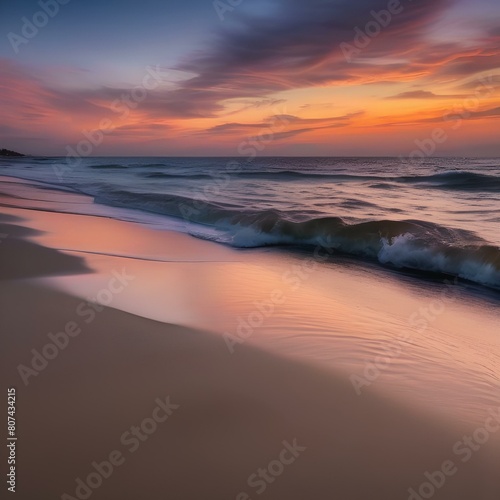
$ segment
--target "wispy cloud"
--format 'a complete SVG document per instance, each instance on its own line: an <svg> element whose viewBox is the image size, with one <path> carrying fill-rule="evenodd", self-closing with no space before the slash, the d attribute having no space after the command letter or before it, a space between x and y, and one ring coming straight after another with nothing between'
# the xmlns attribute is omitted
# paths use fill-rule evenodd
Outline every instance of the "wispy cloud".
<svg viewBox="0 0 500 500"><path fill-rule="evenodd" d="M459 94L451 95L435 94L434 92L421 90L415 91L409 91L397 94L397 95L387 97L386 99L455 99L464 98L468 96L465 94Z"/></svg>
<svg viewBox="0 0 500 500"><path fill-rule="evenodd" d="M223 135L234 134L242 137L256 133L256 130L263 131L274 128L273 124L279 123L286 130L273 133L273 139L280 139L292 137L296 135L323 129L345 127L351 124L353 119L364 114L364 112L358 112L339 116L320 118L303 118L293 115L288 115L282 114L269 116L266 120L256 123L240 123L236 122L226 123L212 127L199 133L206 135ZM250 139L254 137L250 135Z"/></svg>

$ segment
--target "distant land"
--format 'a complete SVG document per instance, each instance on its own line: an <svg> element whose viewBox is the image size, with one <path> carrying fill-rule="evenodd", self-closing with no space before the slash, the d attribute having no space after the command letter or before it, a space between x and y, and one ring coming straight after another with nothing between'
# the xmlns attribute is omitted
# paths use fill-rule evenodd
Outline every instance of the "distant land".
<svg viewBox="0 0 500 500"><path fill-rule="evenodd" d="M19 157L23 157L26 155L17 152L5 149L0 149L0 156Z"/></svg>

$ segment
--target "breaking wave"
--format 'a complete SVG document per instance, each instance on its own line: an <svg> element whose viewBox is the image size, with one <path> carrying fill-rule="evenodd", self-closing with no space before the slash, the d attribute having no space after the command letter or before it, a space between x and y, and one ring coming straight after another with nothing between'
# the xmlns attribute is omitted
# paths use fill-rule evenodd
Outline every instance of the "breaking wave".
<svg viewBox="0 0 500 500"><path fill-rule="evenodd" d="M324 217L305 220L294 220L292 216L275 210L261 211L242 210L239 206L221 202L209 202L176 195L141 193L123 190L111 190L96 196L96 202L117 206L137 209L183 219L188 222L217 229L217 237L210 232L196 231L196 235L241 248L250 248L268 246L297 246L308 248L320 246L337 252L376 260L380 263L403 269L444 274L469 280L490 287L500 289L500 248L487 243L470 231L444 227L431 222L419 220L377 220L365 222L349 223L338 217Z"/></svg>

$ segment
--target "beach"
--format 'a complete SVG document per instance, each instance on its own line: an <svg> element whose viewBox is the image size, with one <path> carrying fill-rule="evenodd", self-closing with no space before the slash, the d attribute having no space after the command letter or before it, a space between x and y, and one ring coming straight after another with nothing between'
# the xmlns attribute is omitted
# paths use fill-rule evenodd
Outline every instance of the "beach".
<svg viewBox="0 0 500 500"><path fill-rule="evenodd" d="M463 286L458 290L444 283L423 287L411 277L382 273L374 265L356 266L348 259L332 262L324 252L312 257L299 251L283 255L274 249L238 250L183 234L103 216L89 197L37 187L24 181L3 177L0 185L1 227L2 380L17 390L17 461L19 498L159 498L194 499L410 498L497 499L500 492L497 472L500 455L500 419L498 315L494 298Z"/></svg>
<svg viewBox="0 0 500 500"><path fill-rule="evenodd" d="M195 0L106 2L101 0L0 0L0 292L0 378L3 421L1 465L5 498L23 500L500 500L500 1L445 0Z"/></svg>

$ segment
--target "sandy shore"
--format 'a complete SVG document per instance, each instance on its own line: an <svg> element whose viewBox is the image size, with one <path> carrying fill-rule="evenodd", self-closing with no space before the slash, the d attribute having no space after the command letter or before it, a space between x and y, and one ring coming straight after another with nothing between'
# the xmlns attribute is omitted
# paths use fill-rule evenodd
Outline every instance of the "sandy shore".
<svg viewBox="0 0 500 500"><path fill-rule="evenodd" d="M17 388L17 498L176 499L381 499L431 498L457 500L498 500L500 493L498 474L500 448L497 434L493 430L498 413L484 414L485 427L467 425L410 405L396 394L366 391L358 397L346 373L293 356L279 356L278 350L244 342L231 354L223 337L210 330L219 330L203 308L204 298L216 295L233 313L237 305L212 275L232 271L254 276L266 292L275 290L271 272L241 261L236 252L174 233L151 232L146 240L144 230L132 224L91 217L19 209L25 202L3 195L0 222L1 243L0 294L2 325L1 369L3 386ZM110 307L86 303L88 297L98 297ZM185 300L197 288L203 291L190 302ZM344 311L343 322L349 323L349 311Z"/></svg>

